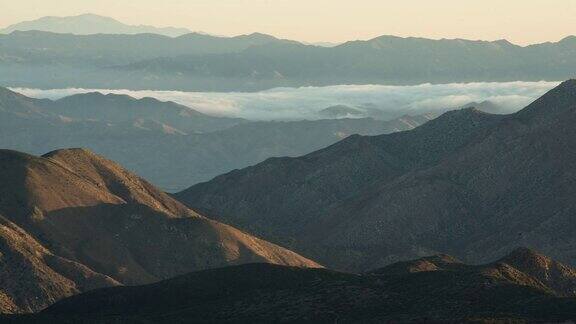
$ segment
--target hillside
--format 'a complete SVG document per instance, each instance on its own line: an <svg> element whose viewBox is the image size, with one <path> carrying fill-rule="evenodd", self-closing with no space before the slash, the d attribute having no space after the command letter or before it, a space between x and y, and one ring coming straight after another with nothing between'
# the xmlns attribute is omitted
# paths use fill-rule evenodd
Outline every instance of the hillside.
<svg viewBox="0 0 576 324"><path fill-rule="evenodd" d="M53 151L41 158L13 151L0 150L0 206L1 224L0 231L3 274L0 282L3 312L22 312L37 311L66 296L99 287L123 284L146 284L192 271L241 263L267 262L288 265L317 267L316 263L275 245L251 236L231 227L208 219L187 208L144 180L125 170L117 164L83 149Z"/></svg>
<svg viewBox="0 0 576 324"><path fill-rule="evenodd" d="M518 249L502 260L489 264L477 266L466 265L448 256L438 256L407 262L411 265L428 264L428 268L408 271L398 270L404 265L395 265L366 274L359 275L322 269L303 269L261 264L246 265L198 272L150 285L137 287L123 287L97 290L61 301L38 315L26 318L41 321L57 320L64 323L81 320L85 323L105 319L109 321L196 322L299 322L303 321L324 322L342 321L347 322L409 322L458 322L467 321L488 322L496 320L518 323L542 321L549 322L563 321L576 318L574 291L567 294L563 289L555 289L568 283L573 286L576 282L575 271L531 250ZM544 282L532 273L553 272L563 268L559 282L555 276ZM549 270L541 260L545 260L555 266Z"/></svg>
<svg viewBox="0 0 576 324"><path fill-rule="evenodd" d="M572 80L563 83L521 111L511 115L492 115L469 109L448 113L411 131L372 137L355 136L327 148L299 158L270 159L258 165L221 176L209 182L197 185L176 195L178 199L216 218L285 245L338 269L365 270L398 261L445 251L469 262L483 262L502 256L518 245L533 247L573 266L576 252L572 247L574 237L571 215L575 207L573 174L576 149L574 129L576 102L576 81Z"/></svg>

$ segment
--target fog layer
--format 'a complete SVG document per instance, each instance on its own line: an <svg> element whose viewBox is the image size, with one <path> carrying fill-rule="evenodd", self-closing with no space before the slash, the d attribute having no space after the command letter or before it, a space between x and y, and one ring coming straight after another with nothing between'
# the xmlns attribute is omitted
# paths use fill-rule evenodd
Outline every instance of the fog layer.
<svg viewBox="0 0 576 324"><path fill-rule="evenodd" d="M152 97L162 100L176 102L208 114L220 116L240 117L253 120L285 120L316 119L320 118L319 111L334 105L345 105L371 111L378 110L381 116L392 119L405 114L413 115L444 110L465 105L471 102L491 101L510 113L519 110L558 84L559 82L542 82L464 83L442 84L438 85L426 84L414 86L348 85L318 87L288 88L279 88L253 93L229 92L224 93L212 92L189 92L144 90L140 91L124 90L67 88L46 90L22 88L12 88L16 91L31 97L57 99L78 93L97 92L129 95L137 98Z"/></svg>

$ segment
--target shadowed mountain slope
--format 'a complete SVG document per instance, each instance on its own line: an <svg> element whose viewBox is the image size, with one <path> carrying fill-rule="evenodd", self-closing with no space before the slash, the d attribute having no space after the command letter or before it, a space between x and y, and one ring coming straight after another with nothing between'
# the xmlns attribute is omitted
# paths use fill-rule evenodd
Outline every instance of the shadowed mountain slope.
<svg viewBox="0 0 576 324"><path fill-rule="evenodd" d="M1 274L0 279L0 313L17 313L37 311L65 297L92 289L120 285L117 281L105 275L96 272L80 263L55 255L43 246L34 238L5 217L0 216L0 249L2 257L0 261Z"/></svg>
<svg viewBox="0 0 576 324"><path fill-rule="evenodd" d="M177 195L179 199L215 217L277 242L281 242L330 266L344 269L365 270L400 260L444 251L470 262L482 262L502 256L518 245L537 248L569 264L574 264L574 230L572 215L576 206L574 174L576 157L576 136L573 125L576 121L576 81L572 80L563 83L518 113L510 115L492 115L469 109L448 113L412 131L373 137L352 137L323 150L299 158L270 160L253 167L223 175L209 182L197 185Z"/></svg>
<svg viewBox="0 0 576 324"><path fill-rule="evenodd" d="M261 264L245 265L198 272L150 285L137 287L122 287L98 290L63 300L38 315L24 318L39 321L57 320L65 323L75 321L92 322L114 321L131 322L145 321L158 322L298 322L306 321L321 322L380 322L384 321L451 322L473 321L484 322L500 320L518 323L540 321L562 321L576 318L576 293L555 288L567 283L574 285L576 281L573 270L534 252L520 249L498 262L476 266L467 265L445 255L403 263L412 267L410 271L398 271L403 265L394 265L366 274L350 274L321 269L303 269ZM545 283L533 273L553 272L559 269L563 279L556 281L560 276L551 276ZM555 266L551 270L539 260L548 260ZM423 263L434 266L414 270L414 266Z"/></svg>
<svg viewBox="0 0 576 324"><path fill-rule="evenodd" d="M175 196L182 201L220 219L224 219L241 227L258 233L274 240L300 248L303 241L309 239L318 239L328 236L341 220L328 223L331 209L339 204L371 190L379 184L389 182L413 170L434 164L446 154L452 154L473 139L476 133L481 133L499 122L500 116L490 115L471 109L467 109L448 113L412 131L374 137L352 136L327 148L299 158L280 158L270 159L258 165L217 177L209 182L196 185ZM238 207L238 213L231 216L228 207L232 209ZM342 228L348 223L355 219L342 220ZM319 253L327 247L321 246L315 251ZM242 207L234 205L242 200ZM342 256L341 263L348 259Z"/></svg>
<svg viewBox="0 0 576 324"><path fill-rule="evenodd" d="M53 151L41 158L13 151L0 150L0 214L2 218L2 266L10 270L3 273L1 286L8 299L6 312L15 306L17 311L36 311L60 298L96 287L115 284L140 284L152 282L195 270L252 262L266 262L298 266L318 266L317 264L294 253L202 216L184 206L156 188L112 162L83 149ZM23 278L17 280L15 271Z"/></svg>

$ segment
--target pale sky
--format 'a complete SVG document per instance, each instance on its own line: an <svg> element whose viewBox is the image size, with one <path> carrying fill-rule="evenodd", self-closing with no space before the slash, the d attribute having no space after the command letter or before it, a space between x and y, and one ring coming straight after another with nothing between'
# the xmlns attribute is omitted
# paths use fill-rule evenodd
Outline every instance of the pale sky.
<svg viewBox="0 0 576 324"><path fill-rule="evenodd" d="M324 41L335 42L359 39L367 39L382 35L413 36L432 38L459 38L488 40L507 39L515 43L524 44L558 40L566 36L576 34L576 0L348 0L17 0L0 0L0 27L49 15L64 16L91 13L109 16L130 24L183 27L218 35L234 35L260 32L274 35L278 37L310 42Z"/></svg>

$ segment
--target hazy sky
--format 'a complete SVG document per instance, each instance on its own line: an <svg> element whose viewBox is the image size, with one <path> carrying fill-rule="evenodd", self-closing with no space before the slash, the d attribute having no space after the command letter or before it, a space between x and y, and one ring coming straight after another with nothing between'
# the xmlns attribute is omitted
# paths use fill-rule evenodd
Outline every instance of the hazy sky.
<svg viewBox="0 0 576 324"><path fill-rule="evenodd" d="M493 40L505 38L516 43L523 44L548 41L556 41L568 35L576 34L576 0L349 0L17 0L0 0L0 27L24 20L29 20L48 15L64 16L86 13L94 13L113 17L127 23L182 27L220 35L234 35L255 32L269 33L280 37L306 41L325 41L338 42L355 39L366 39L385 34L403 36L419 36L433 38L460 38Z"/></svg>

